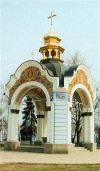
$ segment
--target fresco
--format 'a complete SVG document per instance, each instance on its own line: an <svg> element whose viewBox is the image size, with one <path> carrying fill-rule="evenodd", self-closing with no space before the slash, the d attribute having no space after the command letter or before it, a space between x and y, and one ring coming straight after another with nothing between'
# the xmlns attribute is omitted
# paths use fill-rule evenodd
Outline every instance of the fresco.
<svg viewBox="0 0 100 171"><path fill-rule="evenodd" d="M69 85L69 93L71 93L72 89L75 85L80 84L84 85L88 90L91 96L93 101L94 101L93 92L92 92L90 84L89 84L87 76L83 70L77 70L76 76L75 76ZM70 97L69 95L69 99L70 101Z"/></svg>
<svg viewBox="0 0 100 171"><path fill-rule="evenodd" d="M10 99L11 99L14 93L18 87L22 85L22 84L27 82L34 81L38 82L44 85L47 89L50 95L51 93L52 95L52 88L53 86L51 82L49 81L48 80L45 75L41 75L41 74L40 70L36 67L29 67L25 69L22 73L19 80L17 80L15 84L10 90Z"/></svg>

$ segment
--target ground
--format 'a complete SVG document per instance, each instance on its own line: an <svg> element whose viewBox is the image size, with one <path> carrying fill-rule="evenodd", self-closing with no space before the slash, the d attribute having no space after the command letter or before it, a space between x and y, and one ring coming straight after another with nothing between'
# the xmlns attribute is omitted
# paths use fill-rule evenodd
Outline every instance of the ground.
<svg viewBox="0 0 100 171"><path fill-rule="evenodd" d="M96 164L100 163L100 149L95 151L96 152L91 152L85 149L86 150L79 150L79 149L75 152L73 152L69 154L47 154L34 152L30 152L14 151L0 151L0 164L7 163L20 163L18 162L25 163L42 164Z"/></svg>
<svg viewBox="0 0 100 171"><path fill-rule="evenodd" d="M100 169L100 165L41 165L25 164L2 164L4 165L0 165L0 171L99 171Z"/></svg>
<svg viewBox="0 0 100 171"><path fill-rule="evenodd" d="M45 154L44 155L43 150L42 146L41 148L35 146L31 147L29 146L23 147L22 145L22 147L17 150L19 151L4 151L4 148L0 148L0 171L99 171L100 169L100 149L95 150L97 151L91 152L83 148L78 147L78 150L76 147L74 153L73 151L69 154Z"/></svg>

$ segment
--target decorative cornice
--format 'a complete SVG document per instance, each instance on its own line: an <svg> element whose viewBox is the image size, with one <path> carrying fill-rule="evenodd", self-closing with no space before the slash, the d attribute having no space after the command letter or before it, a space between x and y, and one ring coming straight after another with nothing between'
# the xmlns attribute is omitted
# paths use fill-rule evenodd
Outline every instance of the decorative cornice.
<svg viewBox="0 0 100 171"><path fill-rule="evenodd" d="M45 115L37 115L37 118L45 118Z"/></svg>
<svg viewBox="0 0 100 171"><path fill-rule="evenodd" d="M76 85L81 84L85 86L88 90L90 94L93 101L94 101L94 92L92 90L91 85L88 80L88 77L84 71L85 70L79 69L74 73L74 77L73 78L69 83L68 88L70 94L72 90L72 88Z"/></svg>
<svg viewBox="0 0 100 171"><path fill-rule="evenodd" d="M10 95L9 93L10 97L11 98L18 87L24 83L34 81L39 82L44 85L47 89L50 95L53 91L52 88L53 90L53 84L47 80L46 76L41 75L41 74L40 70L36 67L29 67L25 69L22 73L19 80L17 80L15 84L10 90Z"/></svg>
<svg viewBox="0 0 100 171"><path fill-rule="evenodd" d="M17 69L15 73L15 74L10 77L10 81L9 81L7 85L6 83L6 90L5 94L8 96L9 96L9 92L10 90L20 78L22 73L25 72L23 71L29 67L37 67L40 71L42 76L45 76L47 80L51 82L51 83L55 83L53 85L53 89L54 89L59 85L59 81L58 78L50 76L48 72L48 70L43 68L42 64L40 64L40 63L36 61L30 60L31 61L27 61L20 65Z"/></svg>
<svg viewBox="0 0 100 171"><path fill-rule="evenodd" d="M51 38L56 39L59 43L61 40L62 39L56 36L57 35L53 36L48 36L50 35L44 37L44 39L45 41Z"/></svg>
<svg viewBox="0 0 100 171"><path fill-rule="evenodd" d="M81 115L82 117L87 116L92 116L94 114L91 112L83 112Z"/></svg>
<svg viewBox="0 0 100 171"><path fill-rule="evenodd" d="M41 53L45 50L52 49L57 49L61 51L63 53L65 49L60 46L49 45L47 46L42 47L39 49L39 53L40 51Z"/></svg>
<svg viewBox="0 0 100 171"><path fill-rule="evenodd" d="M51 111L51 106L46 106L45 111Z"/></svg>
<svg viewBox="0 0 100 171"><path fill-rule="evenodd" d="M18 114L19 114L19 110L15 109L11 109L11 113Z"/></svg>

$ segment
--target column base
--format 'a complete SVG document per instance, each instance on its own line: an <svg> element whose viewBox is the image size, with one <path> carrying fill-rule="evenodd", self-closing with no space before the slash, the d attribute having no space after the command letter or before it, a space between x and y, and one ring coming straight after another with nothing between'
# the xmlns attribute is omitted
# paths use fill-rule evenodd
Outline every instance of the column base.
<svg viewBox="0 0 100 171"><path fill-rule="evenodd" d="M4 147L5 150L7 150L11 151L16 150L19 146L20 148L20 142L18 141L16 142L5 142Z"/></svg>
<svg viewBox="0 0 100 171"><path fill-rule="evenodd" d="M53 153L60 154L68 154L70 152L70 148L73 146L70 144L44 144L44 153L48 153L55 154Z"/></svg>
<svg viewBox="0 0 100 171"><path fill-rule="evenodd" d="M96 151L96 144L92 143L84 143L84 147L92 152Z"/></svg>

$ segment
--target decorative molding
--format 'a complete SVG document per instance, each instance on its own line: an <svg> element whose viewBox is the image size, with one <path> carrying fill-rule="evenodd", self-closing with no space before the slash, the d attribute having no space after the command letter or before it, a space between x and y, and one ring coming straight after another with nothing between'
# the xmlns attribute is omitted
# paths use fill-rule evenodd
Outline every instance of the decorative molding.
<svg viewBox="0 0 100 171"><path fill-rule="evenodd" d="M16 82L14 86L10 89L10 94L9 92L10 99L11 99L13 95L17 88L23 84L24 83L34 81L38 82L44 85L48 91L50 95L51 93L52 95L53 89L53 84L49 81L48 80L45 75L41 75L41 74L40 70L36 67L29 67L25 69L22 73L20 77Z"/></svg>
<svg viewBox="0 0 100 171"><path fill-rule="evenodd" d="M15 73L16 74L11 75L10 78L9 82L6 84L6 95L9 96L9 92L11 88L15 85L16 81L18 81L20 78L22 74L26 69L30 67L34 67L38 68L38 69L41 73L41 75L46 77L47 80L53 84L53 90L55 90L59 85L59 78L57 77L53 77L50 75L49 74L47 69L46 68L44 69L42 65L38 62L36 61L30 60L28 61L27 61L21 64L17 69Z"/></svg>
<svg viewBox="0 0 100 171"><path fill-rule="evenodd" d="M11 105L16 105L14 104L19 105L23 97L23 95L24 97L26 92L23 91L25 91L25 87L28 92L29 88L35 87L39 87L41 91L42 89L46 97L47 103L46 102L47 106L50 106L50 97L49 93L47 89L44 85L39 82L33 81L28 82L24 83L17 88L12 97L11 101ZM25 93L22 93L23 92Z"/></svg>
<svg viewBox="0 0 100 171"><path fill-rule="evenodd" d="M63 92L54 92L53 95L53 100L56 101L67 101L67 93Z"/></svg>
<svg viewBox="0 0 100 171"><path fill-rule="evenodd" d="M91 112L83 112L81 115L82 117L87 116L92 116L94 114Z"/></svg>
<svg viewBox="0 0 100 171"><path fill-rule="evenodd" d="M94 96L93 92L91 88L91 86L88 81L88 78L86 74L83 70L79 69L81 70L77 70L75 76L71 82L70 81L68 88L69 94L69 96L71 92L73 87L76 85L81 84L85 86L88 90L91 96L93 102L94 100ZM70 99L70 96L69 97Z"/></svg>
<svg viewBox="0 0 100 171"><path fill-rule="evenodd" d="M37 115L37 118L45 118L45 115L39 114L41 115Z"/></svg>
<svg viewBox="0 0 100 171"><path fill-rule="evenodd" d="M46 106L45 111L51 111L51 106Z"/></svg>
<svg viewBox="0 0 100 171"><path fill-rule="evenodd" d="M11 113L19 114L19 110L15 109L11 109Z"/></svg>

